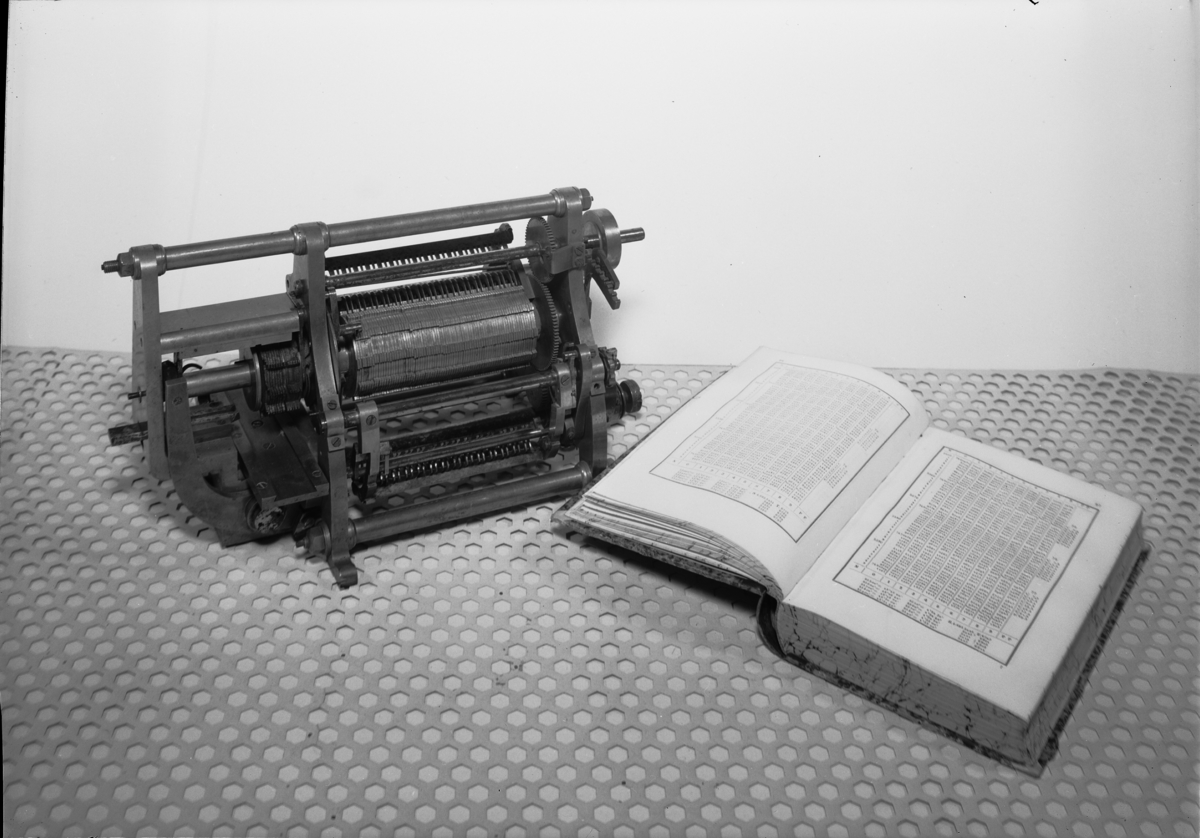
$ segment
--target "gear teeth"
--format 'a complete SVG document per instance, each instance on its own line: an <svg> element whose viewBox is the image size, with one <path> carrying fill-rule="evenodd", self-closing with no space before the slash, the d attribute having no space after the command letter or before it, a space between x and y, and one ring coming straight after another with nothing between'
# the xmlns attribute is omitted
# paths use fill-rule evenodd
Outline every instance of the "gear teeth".
<svg viewBox="0 0 1200 838"><path fill-rule="evenodd" d="M560 357L561 345L561 330L562 316L551 295L548 287L542 281L533 283L536 292L544 305L544 311L548 314L546 327L550 330L549 352L546 358L546 368ZM544 347L539 340L539 361L544 355Z"/></svg>
<svg viewBox="0 0 1200 838"><path fill-rule="evenodd" d="M551 276L549 253L557 249L558 245L557 239L549 224L544 218L537 216L529 220L526 227L525 240L527 245L537 245L547 250L547 255L543 258L529 257L530 271L539 282L548 282Z"/></svg>
<svg viewBox="0 0 1200 838"><path fill-rule="evenodd" d="M530 218L526 228L525 243L541 245L553 250L558 246L556 237L547 221L541 217Z"/></svg>

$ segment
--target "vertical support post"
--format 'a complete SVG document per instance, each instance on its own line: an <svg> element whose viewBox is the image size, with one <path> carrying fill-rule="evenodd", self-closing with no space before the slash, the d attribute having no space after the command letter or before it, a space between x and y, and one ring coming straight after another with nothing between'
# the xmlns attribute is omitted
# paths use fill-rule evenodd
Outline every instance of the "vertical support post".
<svg viewBox="0 0 1200 838"><path fill-rule="evenodd" d="M345 588L357 584L357 571L350 558L351 543L347 528L349 517L349 491L345 449L347 445L345 418L341 408L336 358L337 347L331 339L330 308L325 281L324 255L328 245L328 231L322 223L311 223L294 226L298 252L294 256L292 282L302 289L307 313L306 324L317 391L315 395L318 428L323 429L318 439L318 463L328 478L329 492L322 500L321 517L330 537L325 542L325 557L339 586Z"/></svg>
<svg viewBox="0 0 1200 838"><path fill-rule="evenodd" d="M607 414L605 404L605 370L597 348L590 320L590 303L586 279L587 252L584 233L583 215L585 198L582 190L572 187L553 190L553 194L565 203L565 212L549 217L548 221L560 247L565 246L571 249L571 269L564 275L556 276L551 285L552 294L560 308L572 314L563 324L567 342L576 344L578 354L579 388L575 413L574 437L578 446L579 460L597 473L607 468Z"/></svg>
<svg viewBox="0 0 1200 838"><path fill-rule="evenodd" d="M145 448L150 473L159 480L169 479L164 418L159 290L158 280L165 257L163 247L156 245L132 248L134 285L133 293L133 391L144 395L134 397L133 413L135 422L146 422L147 433Z"/></svg>

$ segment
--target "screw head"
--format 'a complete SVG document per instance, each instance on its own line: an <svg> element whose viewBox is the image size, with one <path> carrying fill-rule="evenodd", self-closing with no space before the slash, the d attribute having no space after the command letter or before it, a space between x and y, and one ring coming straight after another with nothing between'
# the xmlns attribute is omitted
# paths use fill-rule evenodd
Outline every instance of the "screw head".
<svg viewBox="0 0 1200 838"><path fill-rule="evenodd" d="M338 409L338 401L331 399L327 401L326 406L328 410L333 411Z"/></svg>
<svg viewBox="0 0 1200 838"><path fill-rule="evenodd" d="M331 448L336 449L341 447L342 441L341 437L336 436L331 438L330 443Z"/></svg>
<svg viewBox="0 0 1200 838"><path fill-rule="evenodd" d="M256 487L260 490L266 490L269 488L269 484L265 481L261 481L256 484Z"/></svg>
<svg viewBox="0 0 1200 838"><path fill-rule="evenodd" d="M377 417L373 415L369 415L371 416L366 417L366 423L367 427L374 427L377 422Z"/></svg>

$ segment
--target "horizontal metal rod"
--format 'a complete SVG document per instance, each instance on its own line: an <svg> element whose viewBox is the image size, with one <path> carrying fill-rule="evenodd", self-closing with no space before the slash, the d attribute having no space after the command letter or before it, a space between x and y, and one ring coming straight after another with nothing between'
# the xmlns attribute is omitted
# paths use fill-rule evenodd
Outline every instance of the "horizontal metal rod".
<svg viewBox="0 0 1200 838"><path fill-rule="evenodd" d="M368 270L343 273L327 278L326 285L327 290L338 290L388 282L399 281L490 264L502 264L520 259L547 258L550 254L550 249L540 244L526 244L513 248L467 254ZM643 228L630 228L619 231L622 243L644 241L645 234ZM590 249L596 249L602 246L599 236L589 236L584 243Z"/></svg>
<svg viewBox="0 0 1200 838"><path fill-rule="evenodd" d="M191 397L245 388L252 385L254 380L254 371L251 362L238 362L227 366L186 373L184 377L188 394Z"/></svg>
<svg viewBox="0 0 1200 838"><path fill-rule="evenodd" d="M293 330L298 326L297 313L291 311L228 322L188 328L165 333L159 338L162 354L188 351L189 347L218 343L227 344L251 342Z"/></svg>
<svg viewBox="0 0 1200 838"><path fill-rule="evenodd" d="M263 234L229 238L191 244L164 247L166 257L163 272L207 265L293 253L297 244L297 235L290 230Z"/></svg>
<svg viewBox="0 0 1200 838"><path fill-rule="evenodd" d="M385 402L386 393L362 395L359 400L377 400L379 419L390 418L416 413L424 413L487 398L493 398L551 384L557 376L551 371L542 371L494 380L457 388L421 394ZM359 422L357 411L347 410L346 417L348 426L357 427Z"/></svg>
<svg viewBox="0 0 1200 838"><path fill-rule="evenodd" d="M552 194L478 204L328 225L331 247L433 232L490 224L518 218L549 214L556 215L565 210L566 202Z"/></svg>
<svg viewBox="0 0 1200 838"><path fill-rule="evenodd" d="M326 225L329 248L365 242L495 223L525 217L565 212L566 201L555 194L542 195ZM291 230L164 247L162 274L166 271L298 252L300 244L299 233ZM119 258L102 265L104 272L120 272L127 276ZM128 255L128 266L132 268L132 256Z"/></svg>
<svg viewBox="0 0 1200 838"><path fill-rule="evenodd" d="M516 403L507 410L458 420L450 420L446 424L433 427L412 427L397 431L381 429L380 442L388 444L393 450L408 447L435 444L461 435L485 433L500 428L529 423L538 418L536 413L527 405Z"/></svg>
<svg viewBox="0 0 1200 838"><path fill-rule="evenodd" d="M591 480L592 472L587 463L580 463L570 468L448 496L435 500L389 510L356 520L334 521L333 525L347 527L350 549L357 545L470 517L482 516L499 510L528 505L544 499L578 492ZM326 534L322 525L310 528L303 537L303 545L309 552L320 554L325 552Z"/></svg>

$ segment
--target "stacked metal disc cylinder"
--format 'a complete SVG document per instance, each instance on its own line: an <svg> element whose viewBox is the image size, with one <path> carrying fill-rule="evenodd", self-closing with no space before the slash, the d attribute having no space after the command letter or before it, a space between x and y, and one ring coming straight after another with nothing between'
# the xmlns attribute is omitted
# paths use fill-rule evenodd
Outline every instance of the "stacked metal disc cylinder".
<svg viewBox="0 0 1200 838"><path fill-rule="evenodd" d="M414 283L391 288L342 296L339 305L342 333L347 335L352 364L347 380L349 395L364 396L387 390L534 363L543 324L534 303L535 291L511 269L501 269L462 276Z"/></svg>

